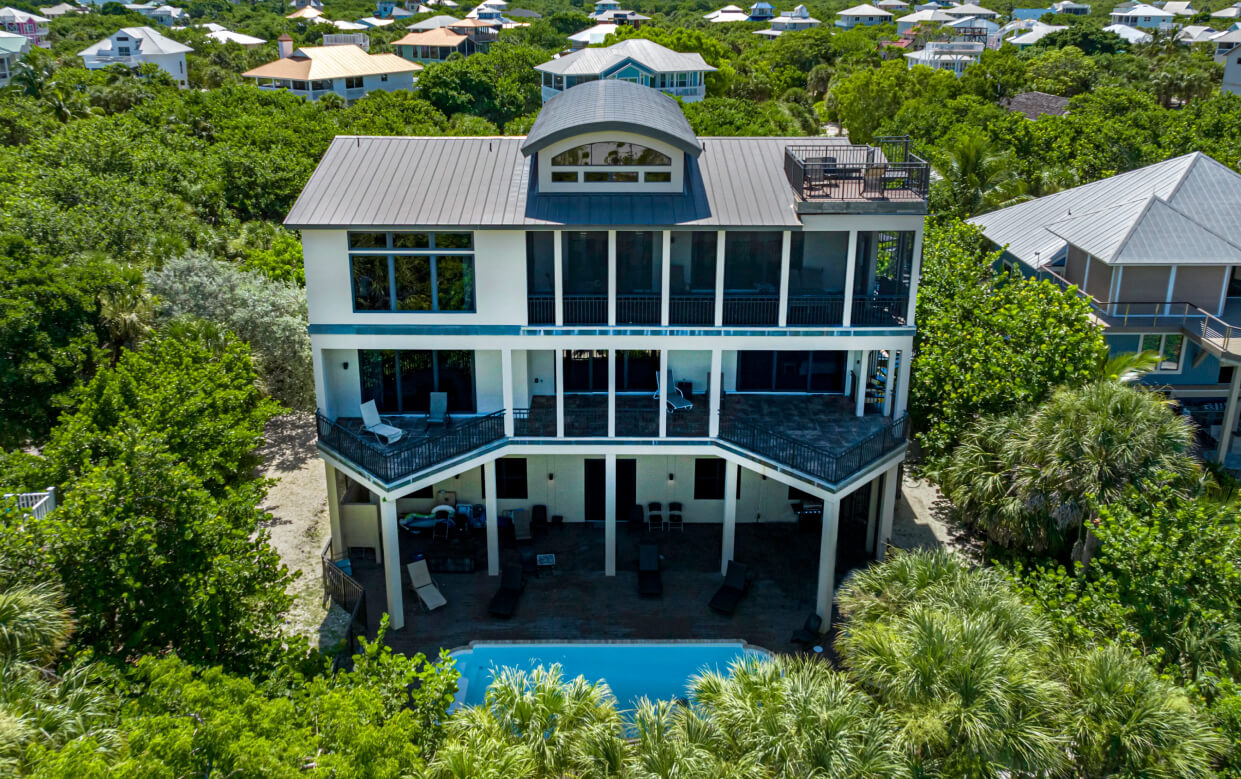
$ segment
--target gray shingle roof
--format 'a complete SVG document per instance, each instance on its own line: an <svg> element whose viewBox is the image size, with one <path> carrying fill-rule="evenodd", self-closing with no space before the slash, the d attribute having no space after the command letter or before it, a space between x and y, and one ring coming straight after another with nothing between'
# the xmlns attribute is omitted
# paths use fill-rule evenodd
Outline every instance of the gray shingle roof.
<svg viewBox="0 0 1241 779"><path fill-rule="evenodd" d="M536 161L521 154L522 137L373 137L337 136L284 222L293 228L384 228L428 227L499 228L642 225L656 227L800 227L794 208L795 196L782 168L787 144L832 146L846 143L842 139L749 137L735 138L703 138L700 157L687 157L687 188L684 194L540 194L533 191L532 168Z"/></svg>
<svg viewBox="0 0 1241 779"><path fill-rule="evenodd" d="M675 72L716 71L714 67L708 65L699 54L677 52L645 39L632 38L607 47L582 49L535 66L541 72L564 75L600 75L627 60L632 60L655 72L664 73Z"/></svg>
<svg viewBox="0 0 1241 779"><path fill-rule="evenodd" d="M1065 238L1050 229L1052 225L1070 217L1100 214L1091 224L1103 225L1128 213L1130 226L1138 215L1136 206L1129 212L1115 207L1155 196L1162 199L1189 222L1236 247L1241 246L1241 175L1199 151L1129 172L975 217L969 222L980 227L988 238L1028 265L1036 267L1050 263L1066 246ZM1174 220L1161 211L1155 218L1162 220L1162 230L1171 232L1162 248L1162 262L1195 262L1195 244L1188 236L1177 235ZM1152 244L1141 251L1153 257L1156 248ZM1063 233L1071 228L1062 223L1056 230ZM1124 232L1118 221L1116 229Z"/></svg>
<svg viewBox="0 0 1241 779"><path fill-rule="evenodd" d="M530 130L522 149L523 154L529 155L561 139L591 131L625 130L657 138L673 145L688 154L696 156L700 153L699 142L676 100L653 88L618 80L599 80L572 87L547 101Z"/></svg>

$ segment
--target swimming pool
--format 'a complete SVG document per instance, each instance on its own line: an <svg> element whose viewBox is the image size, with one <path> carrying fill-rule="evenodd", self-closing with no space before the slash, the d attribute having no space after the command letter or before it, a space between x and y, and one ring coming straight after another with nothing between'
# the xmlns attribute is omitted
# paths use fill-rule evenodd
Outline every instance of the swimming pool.
<svg viewBox="0 0 1241 779"><path fill-rule="evenodd" d="M770 652L738 640L717 641L551 642L472 642L470 646L452 651L460 676L457 705L481 704L496 670L511 667L529 670L541 665L547 667L559 662L566 680L582 675L589 681L605 680L615 695L621 709L631 708L642 695L653 700L685 698L689 678L705 669L725 671L734 660L747 656L770 657Z"/></svg>

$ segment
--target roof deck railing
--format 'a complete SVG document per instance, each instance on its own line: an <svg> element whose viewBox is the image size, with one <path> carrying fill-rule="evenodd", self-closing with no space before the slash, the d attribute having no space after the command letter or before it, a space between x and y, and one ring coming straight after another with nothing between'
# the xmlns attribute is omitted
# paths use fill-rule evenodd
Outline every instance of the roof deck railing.
<svg viewBox="0 0 1241 779"><path fill-rule="evenodd" d="M928 163L912 152L910 137L877 138L876 145L789 145L785 151L785 172L790 184L802 200L887 199L926 200L929 189L930 173Z"/></svg>
<svg viewBox="0 0 1241 779"><path fill-rule="evenodd" d="M1222 354L1241 357L1241 327L1232 325L1192 303L1169 301L1108 301L1100 300L1050 269L1038 270L1039 277L1049 281L1066 291L1071 290L1087 301L1093 314L1107 327L1166 329L1175 329L1205 345L1219 350Z"/></svg>

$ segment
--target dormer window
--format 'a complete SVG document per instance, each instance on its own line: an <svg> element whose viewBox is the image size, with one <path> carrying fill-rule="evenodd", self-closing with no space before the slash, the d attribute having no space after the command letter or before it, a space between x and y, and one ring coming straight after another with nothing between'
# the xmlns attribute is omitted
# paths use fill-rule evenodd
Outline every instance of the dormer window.
<svg viewBox="0 0 1241 779"><path fill-rule="evenodd" d="M672 158L664 152L636 143L621 141L596 141L575 146L556 153L551 159L551 181L557 183L671 183Z"/></svg>

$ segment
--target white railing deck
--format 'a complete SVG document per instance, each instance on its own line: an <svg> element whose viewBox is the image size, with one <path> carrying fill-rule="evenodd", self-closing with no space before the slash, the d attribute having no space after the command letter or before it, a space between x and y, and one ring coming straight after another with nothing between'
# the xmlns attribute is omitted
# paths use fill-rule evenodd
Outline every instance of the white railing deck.
<svg viewBox="0 0 1241 779"><path fill-rule="evenodd" d="M42 518L56 507L55 488L50 488L42 492L5 494L4 497L15 500L18 508L25 511L35 518Z"/></svg>

